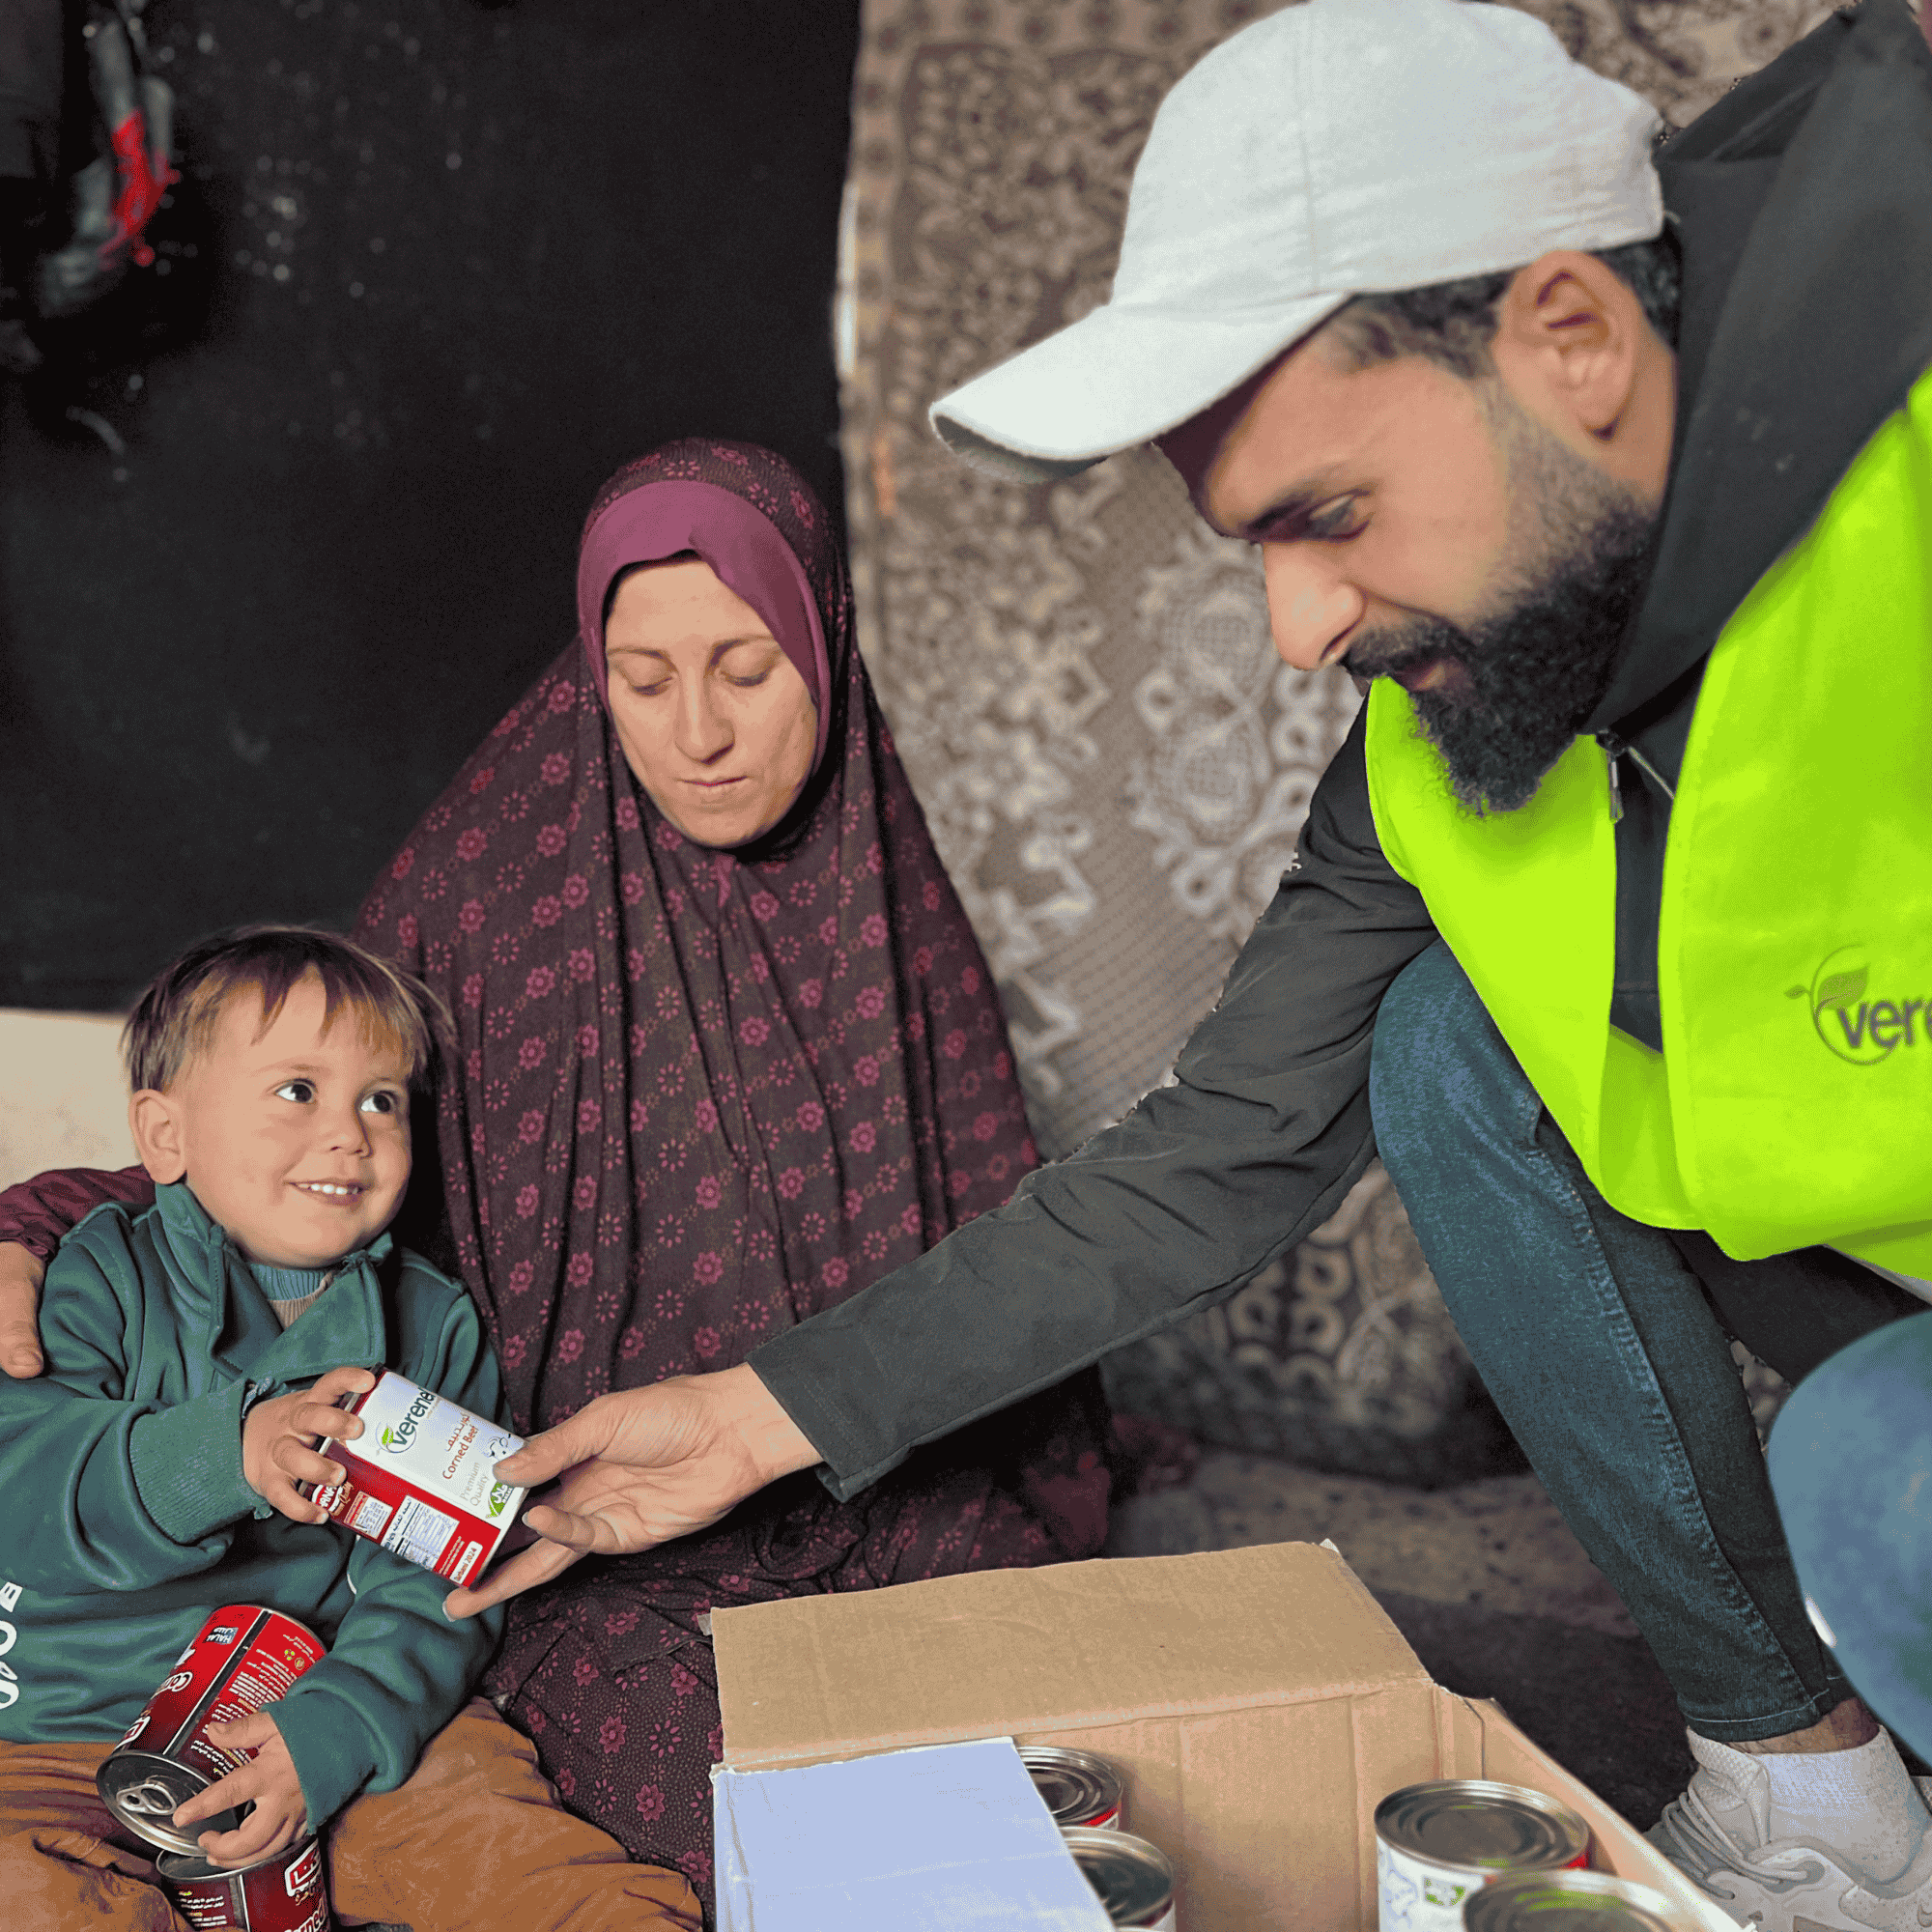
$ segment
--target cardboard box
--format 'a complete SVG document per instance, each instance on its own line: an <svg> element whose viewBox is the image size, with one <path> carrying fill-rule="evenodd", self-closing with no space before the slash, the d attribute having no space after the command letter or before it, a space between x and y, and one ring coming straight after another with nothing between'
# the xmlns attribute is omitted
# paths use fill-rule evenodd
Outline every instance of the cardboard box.
<svg viewBox="0 0 1932 1932"><path fill-rule="evenodd" d="M1124 1771L1130 1829L1167 1851L1180 1872L1179 1917L1184 1932L1287 1927L1332 1932L1377 1924L1374 1808L1388 1792L1428 1778L1483 1776L1533 1787L1571 1804L1592 1826L1592 1863L1665 1891L1716 1932L1737 1929L1613 1812L1518 1730L1495 1704L1460 1698L1436 1686L1378 1605L1331 1548L1290 1544L1198 1554L979 1573L877 1591L798 1599L716 1612L713 1624L727 1766L743 1771L804 1765L911 1746L996 1736L1092 1749Z"/></svg>

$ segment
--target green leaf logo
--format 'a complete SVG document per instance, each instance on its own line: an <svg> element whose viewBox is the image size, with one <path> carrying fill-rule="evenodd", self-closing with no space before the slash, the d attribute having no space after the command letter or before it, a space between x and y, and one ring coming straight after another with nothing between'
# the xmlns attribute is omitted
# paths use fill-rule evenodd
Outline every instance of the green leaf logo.
<svg viewBox="0 0 1932 1932"><path fill-rule="evenodd" d="M1868 967L1861 966L1852 970L1836 973L1824 980L1818 987L1815 997L1816 1009L1821 1011L1829 1008L1841 1009L1861 999L1868 981Z"/></svg>
<svg viewBox="0 0 1932 1932"><path fill-rule="evenodd" d="M1838 947L1820 961L1812 979L1809 1001L1814 1030L1822 1043L1838 1059L1852 1065L1872 1066L1888 1059L1897 1041L1895 1037L1881 1045L1873 1037L1866 992L1870 978L1870 959L1862 943Z"/></svg>
<svg viewBox="0 0 1932 1932"><path fill-rule="evenodd" d="M384 1447L387 1448L395 1443L396 1438L392 1430L385 1426L382 1432L380 1439Z"/></svg>

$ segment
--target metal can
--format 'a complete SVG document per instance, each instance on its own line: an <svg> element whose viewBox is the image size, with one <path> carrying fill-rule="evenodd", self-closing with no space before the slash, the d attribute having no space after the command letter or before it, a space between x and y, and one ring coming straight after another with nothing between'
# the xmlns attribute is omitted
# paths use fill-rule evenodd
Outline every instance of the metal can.
<svg viewBox="0 0 1932 1932"><path fill-rule="evenodd" d="M1465 1932L1699 1932L1700 1922L1690 1910L1651 1888L1601 1872L1581 1869L1510 1875L1471 1894L1463 1909Z"/></svg>
<svg viewBox="0 0 1932 1932"><path fill-rule="evenodd" d="M199 1856L164 1854L156 1861L156 1872L178 1913L195 1932L215 1928L239 1928L241 1932L329 1932L333 1925L318 1839L310 1837L244 1867L216 1867Z"/></svg>
<svg viewBox="0 0 1932 1932"><path fill-rule="evenodd" d="M346 1471L341 1483L328 1487L296 1486L338 1522L460 1586L471 1582L494 1556L524 1504L527 1490L497 1480L495 1463L525 1446L522 1437L393 1372L384 1371L372 1390L344 1396L337 1405L361 1418L365 1433L353 1444L327 1438L319 1446Z"/></svg>
<svg viewBox="0 0 1932 1932"><path fill-rule="evenodd" d="M1109 1762L1086 1751L1057 1747L1022 1747L1018 1752L1039 1793L1059 1827L1125 1831L1122 1780Z"/></svg>
<svg viewBox="0 0 1932 1932"><path fill-rule="evenodd" d="M1064 1828L1063 1835L1082 1874L1098 1896L1112 1925L1149 1932L1177 1932L1174 1867L1166 1856L1151 1843L1117 1829Z"/></svg>
<svg viewBox="0 0 1932 1932"><path fill-rule="evenodd" d="M215 1609L97 1773L98 1788L110 1812L150 1842L183 1853L196 1853L199 1833L235 1830L241 1814L236 1806L183 1831L172 1824L177 1806L254 1758L255 1750L219 1747L206 1737L207 1724L240 1719L282 1697L297 1679L326 1655L323 1640L297 1620L262 1605L231 1605Z"/></svg>
<svg viewBox="0 0 1932 1932"><path fill-rule="evenodd" d="M1589 1829L1575 1812L1540 1792L1488 1780L1444 1779L1405 1787L1382 1800L1375 1812L1380 1932L1461 1932L1464 1898L1505 1874L1580 1867L1588 1863Z"/></svg>

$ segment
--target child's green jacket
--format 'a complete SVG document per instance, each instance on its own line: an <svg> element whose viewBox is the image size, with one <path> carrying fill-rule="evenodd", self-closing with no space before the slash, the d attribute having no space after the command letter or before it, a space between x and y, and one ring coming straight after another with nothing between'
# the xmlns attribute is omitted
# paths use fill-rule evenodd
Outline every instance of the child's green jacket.
<svg viewBox="0 0 1932 1932"><path fill-rule="evenodd" d="M330 1652L270 1709L291 1751L316 1830L360 1790L390 1790L409 1777L425 1744L465 1703L501 1631L501 1610L455 1623L441 1613L447 1581L334 1524L299 1525L271 1511L243 1480L240 1448L244 1403L308 1383L337 1365L386 1366L477 1412L501 1419L500 1374L468 1293L384 1236L345 1262L327 1289L285 1333L246 1264L184 1183L160 1187L155 1207L139 1214L106 1204L72 1230L48 1267L41 1326L47 1375L0 1386L0 1739L26 1742L119 1739L215 1607L234 1603L270 1605L309 1625Z"/></svg>

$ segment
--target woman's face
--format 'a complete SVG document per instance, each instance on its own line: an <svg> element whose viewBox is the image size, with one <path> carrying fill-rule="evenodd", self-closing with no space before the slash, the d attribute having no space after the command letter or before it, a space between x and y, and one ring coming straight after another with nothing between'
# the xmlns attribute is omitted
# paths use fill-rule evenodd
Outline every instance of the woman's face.
<svg viewBox="0 0 1932 1932"><path fill-rule="evenodd" d="M611 713L628 764L658 809L688 838L711 847L733 847L752 840L778 823L795 802L811 768L818 716L805 681L753 609L732 592L703 560L689 557L637 569L620 583L605 628Z"/></svg>

